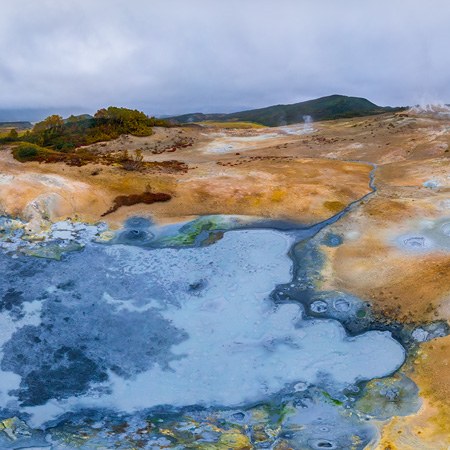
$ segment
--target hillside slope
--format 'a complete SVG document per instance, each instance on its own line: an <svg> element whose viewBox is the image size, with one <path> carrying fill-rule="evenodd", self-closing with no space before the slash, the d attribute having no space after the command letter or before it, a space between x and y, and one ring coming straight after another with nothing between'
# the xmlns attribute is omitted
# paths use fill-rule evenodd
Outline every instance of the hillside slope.
<svg viewBox="0 0 450 450"><path fill-rule="evenodd" d="M344 95L332 95L308 101L286 105L278 105L257 109L249 110L227 114L212 114L194 113L171 117L168 119L176 123L189 123L206 121L210 120L221 121L243 121L254 122L269 126L277 126L286 125L303 122L306 116L311 116L313 120L317 121L373 115L399 110L403 108L381 107L363 98L343 96Z"/></svg>

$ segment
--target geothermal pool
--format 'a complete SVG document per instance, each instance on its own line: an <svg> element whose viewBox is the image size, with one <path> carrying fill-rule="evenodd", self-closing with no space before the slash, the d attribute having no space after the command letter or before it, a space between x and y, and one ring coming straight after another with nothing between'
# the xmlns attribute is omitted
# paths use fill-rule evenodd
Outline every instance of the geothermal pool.
<svg viewBox="0 0 450 450"><path fill-rule="evenodd" d="M349 439L368 426L354 423L355 419L347 417L340 401L329 402L317 399L318 392L334 399L345 397L344 392L357 392L359 383L390 375L404 363L405 350L388 331L367 331L350 337L339 321L331 318L309 317L301 303L287 300L274 302L272 295L279 285L293 282L293 261L288 254L295 241L292 233L268 229L243 229L227 231L211 245L186 247L113 244L107 245L87 240L82 250L65 253L60 261L1 250L0 259L3 275L0 281L1 306L0 317L0 403L2 418L14 417L32 430L30 436L42 429L46 434L37 436L52 448L64 448L57 439L49 445L47 432L73 417L126 415L129 423L154 411L217 411L243 410L284 397L311 394L304 402L307 413L295 410L286 423L302 423L309 448L341 448L336 442L340 434ZM141 223L134 233L148 242L152 235ZM57 243L69 239L71 234L56 230ZM317 417L330 425L316 428ZM152 441L145 448L166 448Z"/></svg>

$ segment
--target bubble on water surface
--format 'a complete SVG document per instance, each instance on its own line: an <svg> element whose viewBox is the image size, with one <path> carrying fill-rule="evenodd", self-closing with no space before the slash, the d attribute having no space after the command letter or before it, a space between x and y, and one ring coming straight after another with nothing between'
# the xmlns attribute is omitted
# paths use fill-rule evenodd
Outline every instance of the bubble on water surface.
<svg viewBox="0 0 450 450"><path fill-rule="evenodd" d="M418 234L414 235L408 235L400 237L398 241L401 247L408 250L413 251L423 251L427 250L432 249L434 244L432 240L426 236L422 234Z"/></svg>
<svg viewBox="0 0 450 450"><path fill-rule="evenodd" d="M406 247L415 248L421 248L425 247L425 238L423 237L410 237L412 238L407 238L403 240L403 242Z"/></svg>
<svg viewBox="0 0 450 450"><path fill-rule="evenodd" d="M325 313L328 309L328 305L325 301L319 300L317 300L312 303L311 303L310 307L311 311L315 312L316 313Z"/></svg>
<svg viewBox="0 0 450 450"><path fill-rule="evenodd" d="M348 312L351 308L351 303L347 300L343 298L339 298L339 299L334 300L333 305L334 309L338 311L339 312Z"/></svg>
<svg viewBox="0 0 450 450"><path fill-rule="evenodd" d="M323 439L316 439L318 440L313 440L309 442L310 445L312 449L318 450L329 449L337 449L337 446L331 441Z"/></svg>
<svg viewBox="0 0 450 450"><path fill-rule="evenodd" d="M446 236L450 237L450 222L446 222L440 226L441 232Z"/></svg>
<svg viewBox="0 0 450 450"><path fill-rule="evenodd" d="M119 234L115 240L116 243L127 244L140 244L142 245L149 242L153 240L154 236L151 232L141 229L135 228L137 229L126 229Z"/></svg>

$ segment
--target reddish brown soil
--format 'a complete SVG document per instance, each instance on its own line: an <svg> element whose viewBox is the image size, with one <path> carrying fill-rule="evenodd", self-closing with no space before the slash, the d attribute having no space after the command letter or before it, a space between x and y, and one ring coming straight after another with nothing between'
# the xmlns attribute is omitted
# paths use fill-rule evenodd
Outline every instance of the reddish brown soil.
<svg viewBox="0 0 450 450"><path fill-rule="evenodd" d="M152 204L158 202L166 202L172 199L172 197L170 194L162 193L157 193L145 192L140 194L125 195L121 195L116 197L113 202L113 206L109 210L102 214L102 218L103 217L118 210L121 206L130 206L138 204Z"/></svg>

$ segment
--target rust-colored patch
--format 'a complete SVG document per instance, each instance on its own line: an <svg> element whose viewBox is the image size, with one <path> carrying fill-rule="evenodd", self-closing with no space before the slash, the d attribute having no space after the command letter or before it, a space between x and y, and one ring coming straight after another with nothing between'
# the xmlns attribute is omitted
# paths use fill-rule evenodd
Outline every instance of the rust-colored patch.
<svg viewBox="0 0 450 450"><path fill-rule="evenodd" d="M333 213L336 213L344 209L346 206L345 204L339 201L325 201L323 204L324 207Z"/></svg>
<svg viewBox="0 0 450 450"><path fill-rule="evenodd" d="M168 160L166 161L158 161L144 162L144 167L150 171L169 173L187 173L188 169L188 165L186 163L176 160Z"/></svg>
<svg viewBox="0 0 450 450"><path fill-rule="evenodd" d="M167 202L173 197L169 194L163 193L159 193L145 192L140 194L125 195L121 195L116 197L113 202L113 206L109 210L102 214L102 218L103 217L116 211L123 206L130 206L142 203L145 204L152 204L158 202Z"/></svg>

